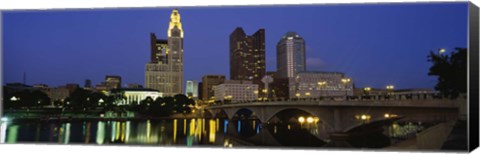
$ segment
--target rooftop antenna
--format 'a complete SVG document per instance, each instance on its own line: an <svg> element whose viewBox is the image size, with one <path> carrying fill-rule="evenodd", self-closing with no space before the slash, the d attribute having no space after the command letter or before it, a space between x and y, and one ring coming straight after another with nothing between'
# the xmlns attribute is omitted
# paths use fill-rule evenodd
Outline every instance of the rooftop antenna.
<svg viewBox="0 0 480 154"><path fill-rule="evenodd" d="M26 85L26 72L24 72L23 77L23 84Z"/></svg>

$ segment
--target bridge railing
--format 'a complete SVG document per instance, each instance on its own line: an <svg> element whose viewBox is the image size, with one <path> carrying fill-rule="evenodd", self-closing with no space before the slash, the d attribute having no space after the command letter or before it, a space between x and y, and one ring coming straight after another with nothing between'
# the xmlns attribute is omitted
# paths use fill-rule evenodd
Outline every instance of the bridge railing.
<svg viewBox="0 0 480 154"><path fill-rule="evenodd" d="M378 101L387 102L391 101L392 102L396 102L406 100L444 100L449 99L444 97L437 93L416 93L412 94L401 94L379 95L374 95L352 96L327 96L321 97L299 98L286 99L282 98L274 98L263 100L238 101L228 101L224 102L220 101L215 102L214 105L234 104L256 103L261 102L280 102L278 101L287 102L319 102L323 101L334 102L336 101L341 102L349 101L350 102L367 102Z"/></svg>

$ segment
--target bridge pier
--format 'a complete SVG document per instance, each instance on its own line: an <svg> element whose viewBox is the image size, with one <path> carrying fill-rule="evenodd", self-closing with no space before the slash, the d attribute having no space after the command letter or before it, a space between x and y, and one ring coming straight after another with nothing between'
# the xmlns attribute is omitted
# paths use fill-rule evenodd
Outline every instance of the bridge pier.
<svg viewBox="0 0 480 154"><path fill-rule="evenodd" d="M341 132L343 128L342 125L342 120L340 119L342 119L340 111L338 108L335 108L334 111L334 132Z"/></svg>

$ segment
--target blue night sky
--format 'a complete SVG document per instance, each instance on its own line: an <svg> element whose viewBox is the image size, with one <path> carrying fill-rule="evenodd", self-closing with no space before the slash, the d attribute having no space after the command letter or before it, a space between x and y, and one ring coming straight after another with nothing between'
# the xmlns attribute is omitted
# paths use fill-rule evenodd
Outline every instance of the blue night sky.
<svg viewBox="0 0 480 154"><path fill-rule="evenodd" d="M179 8L185 33L184 37L185 80L195 80L200 81L202 76L208 74L223 74L229 76L229 35L237 27L243 27L248 35L252 34L260 28L265 28L266 38L267 71L276 71L276 44L287 31L294 31L306 39L307 71L329 71L344 72L352 78L357 87L369 86L383 88L388 84L393 84L397 88L433 88L436 82L436 77L426 75L431 64L427 60L428 51L444 48L451 52L455 47L467 47L467 2L459 3L441 3L346 5L278 6L208 7L195 7ZM23 72L27 72L27 84L43 83L53 87L70 83L77 83L83 86L85 79L91 79L93 84L98 84L104 80L105 75L121 75L123 84L134 83L144 84L145 64L149 61L150 49L149 33L154 31L159 38L166 38L169 19L172 8L139 8L135 9L94 9L72 10L12 11L3 12L2 28L3 32L3 83L23 82Z"/></svg>

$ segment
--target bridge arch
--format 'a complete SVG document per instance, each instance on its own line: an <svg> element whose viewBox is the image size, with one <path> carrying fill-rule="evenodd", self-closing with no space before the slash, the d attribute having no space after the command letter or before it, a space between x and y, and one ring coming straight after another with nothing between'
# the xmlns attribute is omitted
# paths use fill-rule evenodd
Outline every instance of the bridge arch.
<svg viewBox="0 0 480 154"><path fill-rule="evenodd" d="M332 113L334 113L330 110L325 109L316 107L299 107L290 106L286 107L281 107L269 108L262 118L258 118L263 122L266 122L273 118L274 116L283 111L291 109L303 111L312 115L313 116L318 117L322 123L323 123L327 124L324 126L330 127L327 129L333 129L333 127L334 123Z"/></svg>

